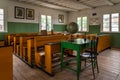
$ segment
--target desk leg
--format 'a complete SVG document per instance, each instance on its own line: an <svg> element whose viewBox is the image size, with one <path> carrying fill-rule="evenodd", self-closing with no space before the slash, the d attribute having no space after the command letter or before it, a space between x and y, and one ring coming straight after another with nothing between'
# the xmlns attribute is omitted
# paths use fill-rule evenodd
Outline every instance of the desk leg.
<svg viewBox="0 0 120 80"><path fill-rule="evenodd" d="M81 72L81 67L80 54L80 50L77 50L77 58L76 56L77 62L77 80L79 80L80 70Z"/></svg>
<svg viewBox="0 0 120 80"><path fill-rule="evenodd" d="M63 56L64 52L63 54L63 48L61 46L61 49L60 60L61 72L63 68Z"/></svg>

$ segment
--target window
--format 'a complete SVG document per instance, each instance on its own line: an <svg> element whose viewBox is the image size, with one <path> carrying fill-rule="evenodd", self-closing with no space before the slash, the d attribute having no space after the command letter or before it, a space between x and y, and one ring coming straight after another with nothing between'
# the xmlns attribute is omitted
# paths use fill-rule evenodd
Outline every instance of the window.
<svg viewBox="0 0 120 80"><path fill-rule="evenodd" d="M4 32L5 30L5 28L4 25L5 27L4 22L4 9L0 9L0 32Z"/></svg>
<svg viewBox="0 0 120 80"><path fill-rule="evenodd" d="M41 27L42 25L41 29L43 30L46 30L46 16L45 15L41 15Z"/></svg>
<svg viewBox="0 0 120 80"><path fill-rule="evenodd" d="M87 17L86 16L84 17L78 17L77 20L78 27L79 31L84 31L85 33L88 29L87 24Z"/></svg>
<svg viewBox="0 0 120 80"><path fill-rule="evenodd" d="M111 31L114 32L119 32L119 14L117 13L113 14L111 16Z"/></svg>
<svg viewBox="0 0 120 80"><path fill-rule="evenodd" d="M109 25L110 21L110 15L109 14L105 14L104 16L103 14L103 31L105 32L109 32L111 30L109 29L110 23Z"/></svg>
<svg viewBox="0 0 120 80"><path fill-rule="evenodd" d="M52 25L50 24L52 24L51 20L51 16L47 16L47 31L51 31L52 27Z"/></svg>
<svg viewBox="0 0 120 80"><path fill-rule="evenodd" d="M103 26L102 31L105 32L119 32L119 13L115 13L111 14L104 14L103 17Z"/></svg>
<svg viewBox="0 0 120 80"><path fill-rule="evenodd" d="M44 30L51 31L52 27L52 23L51 16L41 15L41 30Z"/></svg>

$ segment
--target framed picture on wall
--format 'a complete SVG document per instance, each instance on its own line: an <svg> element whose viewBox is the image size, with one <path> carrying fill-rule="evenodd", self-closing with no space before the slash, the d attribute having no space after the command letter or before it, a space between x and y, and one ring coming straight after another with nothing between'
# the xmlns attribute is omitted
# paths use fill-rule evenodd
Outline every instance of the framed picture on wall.
<svg viewBox="0 0 120 80"><path fill-rule="evenodd" d="M58 16L58 22L60 23L64 23L64 15L60 14Z"/></svg>
<svg viewBox="0 0 120 80"><path fill-rule="evenodd" d="M26 19L33 20L34 20L34 9L32 9L26 8Z"/></svg>
<svg viewBox="0 0 120 80"><path fill-rule="evenodd" d="M25 8L21 7L15 6L15 12L14 10L15 14L15 18L20 19L24 19L25 17Z"/></svg>
<svg viewBox="0 0 120 80"><path fill-rule="evenodd" d="M100 25L99 18L97 17L93 17L95 18L90 18L90 25Z"/></svg>

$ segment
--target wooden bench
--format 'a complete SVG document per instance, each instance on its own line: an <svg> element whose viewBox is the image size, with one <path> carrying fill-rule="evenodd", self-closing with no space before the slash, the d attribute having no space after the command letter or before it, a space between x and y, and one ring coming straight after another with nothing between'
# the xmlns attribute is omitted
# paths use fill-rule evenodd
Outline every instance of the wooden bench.
<svg viewBox="0 0 120 80"><path fill-rule="evenodd" d="M19 40L20 36L14 36L13 41L14 41L13 48L13 53L17 55L20 55L19 50Z"/></svg>
<svg viewBox="0 0 120 80"><path fill-rule="evenodd" d="M20 37L26 37L35 36L39 33L20 33L22 34L18 34L14 35L13 42L14 40L13 51L14 53L20 56L21 56L20 53L21 52L22 52L20 48L20 40L21 42ZM26 41L26 40L25 39L25 41Z"/></svg>
<svg viewBox="0 0 120 80"><path fill-rule="evenodd" d="M54 75L54 66L56 66L56 64L54 63L60 63L59 59L60 57L59 58L60 54L60 43L49 43L45 45L45 52L44 65L45 66L44 69L46 72L52 75ZM56 60L55 61L55 59L56 59ZM58 65L59 65L60 64L58 64Z"/></svg>
<svg viewBox="0 0 120 80"><path fill-rule="evenodd" d="M9 45L13 45L13 36L14 38L15 34L7 34L6 37L6 44Z"/></svg>
<svg viewBox="0 0 120 80"><path fill-rule="evenodd" d="M15 36L14 39L14 50L17 55L23 60L30 64L30 66L32 62L33 63L32 61L34 61L32 57L30 57L35 55L31 54L32 53L33 53L34 49L33 50L34 46L33 42L34 40L31 41L31 37L32 38L36 37L42 40L43 42L46 36L36 35L23 35L25 36L22 35L20 36ZM28 45L29 48L27 48ZM30 43L29 41L30 38ZM50 36L49 34L48 36ZM27 41L28 39L28 43ZM31 52L31 51L32 51L33 52Z"/></svg>
<svg viewBox="0 0 120 80"><path fill-rule="evenodd" d="M12 47L10 46L2 46L4 47L0 47L0 79L3 80L13 80L13 64L12 51Z"/></svg>
<svg viewBox="0 0 120 80"><path fill-rule="evenodd" d="M0 40L0 46L5 46L5 41L4 40Z"/></svg>
<svg viewBox="0 0 120 80"><path fill-rule="evenodd" d="M41 61L38 61L42 59L38 59L41 57L39 53L38 55L39 51L37 50L40 49L40 48L45 46L44 45L49 43L52 42L60 42L62 40L69 40L70 39L70 35L62 35L64 34L59 35L55 34L57 35L43 36L37 36L32 39L27 40L27 50L28 60L28 64L32 65L33 63L34 65L34 61L36 65L40 67ZM44 52L44 47L43 50Z"/></svg>
<svg viewBox="0 0 120 80"><path fill-rule="evenodd" d="M35 37L32 35L30 36L20 36L19 40L20 38L19 42L20 41L19 45L20 47L20 57L24 59L25 59L26 53L25 54L25 50L27 47L27 40ZM23 52L23 50L24 50L24 51Z"/></svg>

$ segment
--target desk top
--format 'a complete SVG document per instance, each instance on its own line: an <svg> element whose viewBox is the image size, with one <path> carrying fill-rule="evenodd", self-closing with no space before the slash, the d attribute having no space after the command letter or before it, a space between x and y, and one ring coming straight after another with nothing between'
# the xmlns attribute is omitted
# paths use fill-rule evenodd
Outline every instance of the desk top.
<svg viewBox="0 0 120 80"><path fill-rule="evenodd" d="M66 42L74 44L85 44L91 42L87 39L77 38L79 39L76 39L68 41L64 41L62 42Z"/></svg>

